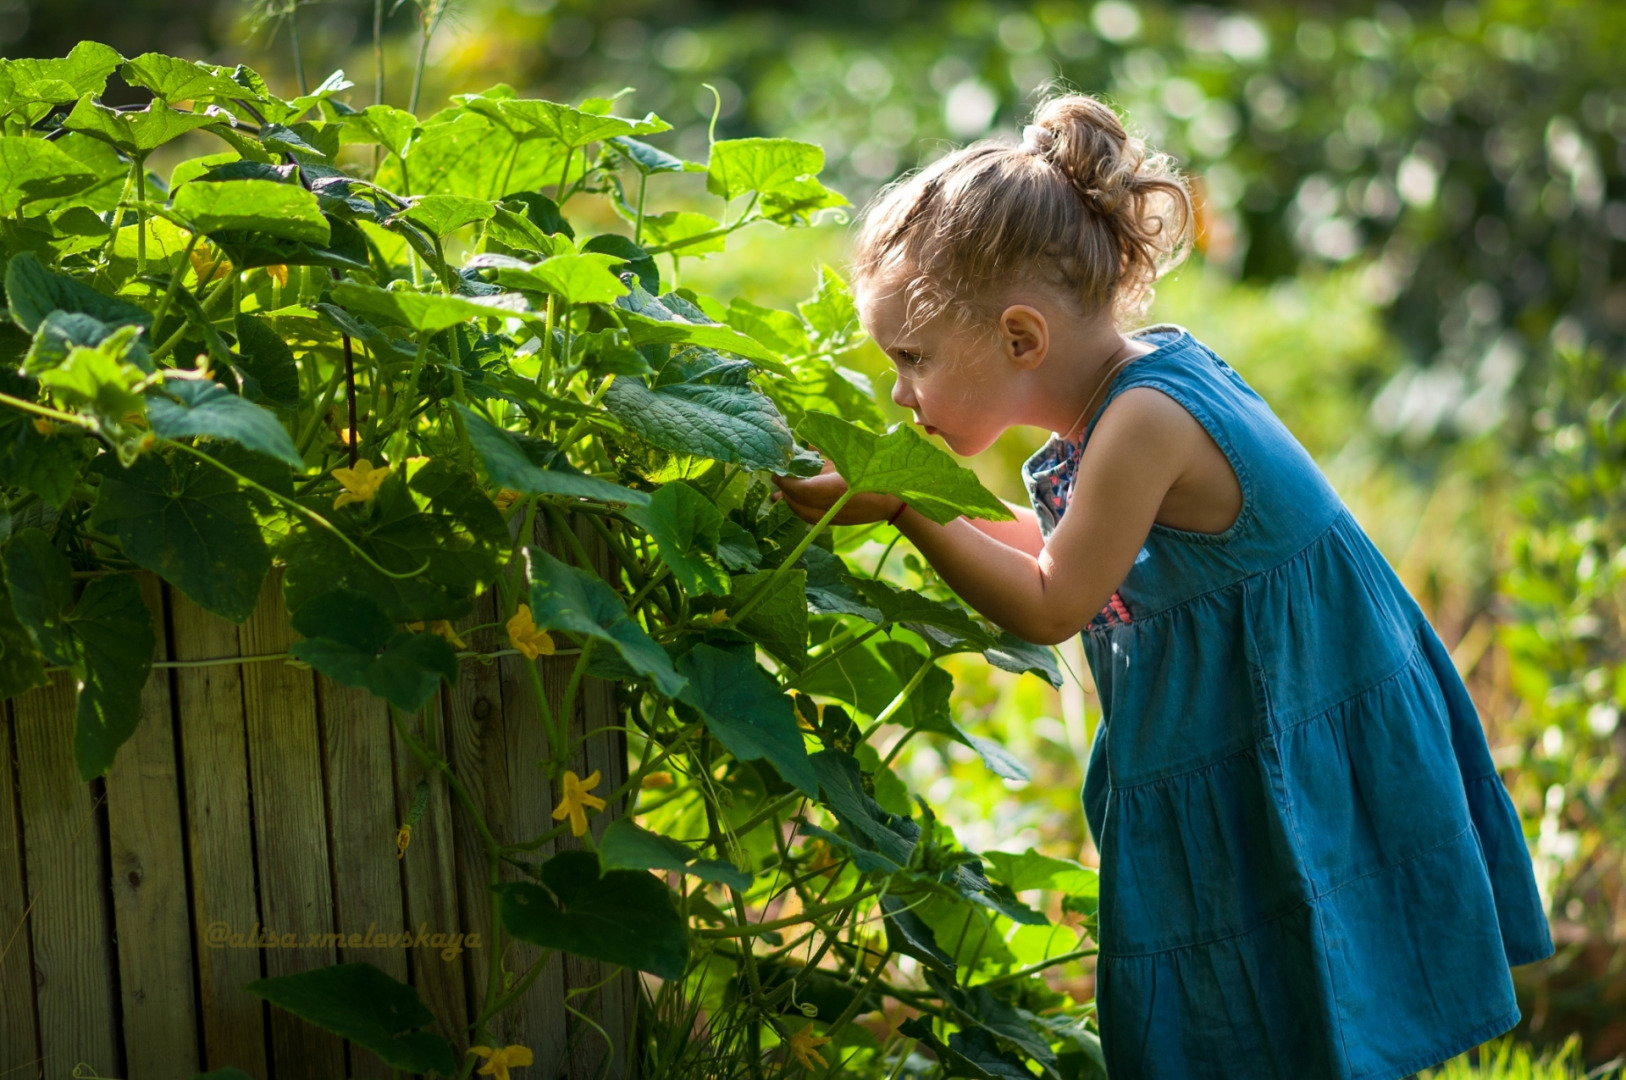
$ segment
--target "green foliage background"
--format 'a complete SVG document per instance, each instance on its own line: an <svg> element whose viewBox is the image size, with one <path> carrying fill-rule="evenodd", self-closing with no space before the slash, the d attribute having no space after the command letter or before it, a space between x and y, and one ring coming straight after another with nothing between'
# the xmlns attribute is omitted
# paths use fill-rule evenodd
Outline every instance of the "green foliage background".
<svg viewBox="0 0 1626 1080"><path fill-rule="evenodd" d="M1528 1035L1554 1041L1580 1029L1594 1063L1626 1049L1618 969L1626 934L1622 817L1626 690L1626 495L1622 495L1626 349L1626 84L1618 70L1626 13L1604 0L1539 5L1505 0L1419 4L925 3L677 3L468 0L446 12L428 49L422 96L428 107L503 78L528 95L568 101L636 86L621 113L657 112L676 126L658 141L677 155L702 159L715 110L715 136L787 135L823 145L827 180L858 204L879 185L952 143L989 134L1013 140L1037 88L1052 77L1111 97L1152 141L1178 154L1198 181L1205 230L1200 255L1161 287L1151 317L1185 323L1243 372L1312 451L1434 619L1469 679L1528 830L1563 951L1553 963L1521 972ZM1002 741L1035 769L1028 784L992 779L969 746L915 744L895 762L901 779L939 806L970 849L1027 847L1090 860L1076 796L1094 705L1087 691L1009 677L979 660L950 660L957 723ZM709 295L783 308L808 294L819 264L842 265L846 231L828 223L789 234L764 227L734 237L727 258L686 259L662 272ZM205 11L168 3L137 26L108 24L127 56L149 45L255 64L284 89L293 86L287 18L223 2ZM294 15L311 81L340 65L371 91L371 3L303 4ZM32 7L28 33L7 54L61 55L95 19L95 0ZM385 98L406 106L425 13L408 3L385 18ZM1019 500L1014 468L1044 433L1015 431L973 465L991 490ZM845 361L874 379L881 418L895 419L882 358L862 349ZM911 583L930 585L930 571L900 551L891 561ZM676 176L667 189L700 207L702 178ZM1050 976L1086 997L1088 972ZM855 558L878 559L881 545L858 537Z"/></svg>

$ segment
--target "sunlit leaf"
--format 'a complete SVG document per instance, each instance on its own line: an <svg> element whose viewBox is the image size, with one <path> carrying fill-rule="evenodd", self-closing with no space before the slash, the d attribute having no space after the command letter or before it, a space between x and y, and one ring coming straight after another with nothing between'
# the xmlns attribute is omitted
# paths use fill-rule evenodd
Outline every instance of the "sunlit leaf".
<svg viewBox="0 0 1626 1080"><path fill-rule="evenodd" d="M254 179L223 182L194 181L185 185L175 196L173 206L175 213L204 233L251 231L281 239L324 245L330 241L330 225L321 212L316 197L297 185Z"/></svg>
<svg viewBox="0 0 1626 1080"><path fill-rule="evenodd" d="M156 100L141 110L120 111L99 104L86 94L63 121L64 128L100 139L133 156L143 157L158 147L192 130L220 122L218 117L173 109Z"/></svg>
<svg viewBox="0 0 1626 1080"><path fill-rule="evenodd" d="M963 514L986 520L1010 520L1014 517L1008 507L984 487L973 472L927 442L905 424L894 424L885 434L877 435L830 414L809 413L798 426L797 434L831 460L852 491L897 495L928 519L943 525Z"/></svg>
<svg viewBox="0 0 1626 1080"><path fill-rule="evenodd" d="M824 150L817 145L780 138L748 138L733 140L723 140L713 143L708 167L707 190L728 200L749 192L769 192L805 177L816 176L824 166Z"/></svg>
<svg viewBox="0 0 1626 1080"><path fill-rule="evenodd" d="M49 143L37 138L0 136L0 216L9 217L29 203L68 196L89 188L99 179L95 172Z"/></svg>

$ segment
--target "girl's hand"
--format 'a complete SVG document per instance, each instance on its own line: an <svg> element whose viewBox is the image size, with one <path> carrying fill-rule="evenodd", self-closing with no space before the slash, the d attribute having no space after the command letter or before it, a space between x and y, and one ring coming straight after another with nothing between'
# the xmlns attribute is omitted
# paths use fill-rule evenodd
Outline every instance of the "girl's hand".
<svg viewBox="0 0 1626 1080"><path fill-rule="evenodd" d="M771 496L776 499L782 498L799 517L810 523L817 523L829 509L848 489L846 482L836 472L833 463L826 460L820 474L807 478L773 475L772 479L780 490ZM903 502L896 496L861 492L850 499L832 521L835 525L854 525L887 520Z"/></svg>

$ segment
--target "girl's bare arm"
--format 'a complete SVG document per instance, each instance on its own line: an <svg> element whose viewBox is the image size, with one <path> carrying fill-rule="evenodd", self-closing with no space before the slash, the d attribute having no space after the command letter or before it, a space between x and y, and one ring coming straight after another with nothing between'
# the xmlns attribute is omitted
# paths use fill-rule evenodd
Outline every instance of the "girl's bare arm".
<svg viewBox="0 0 1626 1080"><path fill-rule="evenodd" d="M1039 529L1035 512L1030 507L1013 504L1005 500L1000 500L1015 514L1015 521L991 521L984 519L966 519L975 529L1008 546L1036 557L1044 549L1044 539Z"/></svg>
<svg viewBox="0 0 1626 1080"><path fill-rule="evenodd" d="M1105 604L1126 575L1148 534L1167 492L1197 452L1204 432L1179 404L1154 390L1125 391L1101 417L1081 462L1067 514L1036 552L1001 541L986 528L1002 526L1024 540L1017 523L973 522L963 517L939 526L911 508L903 511L896 524L957 594L988 619L1031 642L1057 644L1080 630ZM830 473L806 480L776 479L785 497L800 516L813 521L845 490L839 477ZM859 520L885 518L897 505L896 498L858 495L846 508Z"/></svg>

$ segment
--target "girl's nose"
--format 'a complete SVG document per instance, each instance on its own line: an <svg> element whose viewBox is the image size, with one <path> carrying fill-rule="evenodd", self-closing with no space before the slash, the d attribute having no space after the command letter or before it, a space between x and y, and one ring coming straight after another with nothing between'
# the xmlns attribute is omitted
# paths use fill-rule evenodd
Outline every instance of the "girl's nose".
<svg viewBox="0 0 1626 1080"><path fill-rule="evenodd" d="M904 408L915 408L915 397L911 388L906 380L900 376L895 379L891 393L891 397L895 404Z"/></svg>

